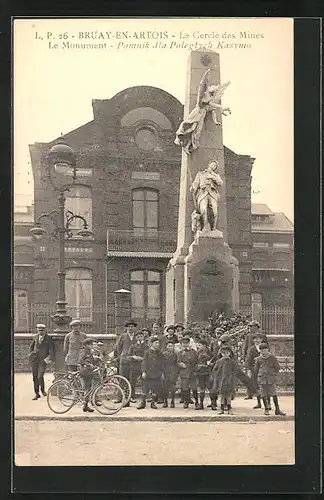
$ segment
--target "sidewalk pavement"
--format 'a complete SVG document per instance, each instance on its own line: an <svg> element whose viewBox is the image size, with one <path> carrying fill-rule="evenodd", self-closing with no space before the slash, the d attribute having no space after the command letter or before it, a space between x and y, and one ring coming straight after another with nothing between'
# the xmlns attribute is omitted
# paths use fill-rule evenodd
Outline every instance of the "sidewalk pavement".
<svg viewBox="0 0 324 500"><path fill-rule="evenodd" d="M239 395L234 399L232 404L234 415L218 415L218 411L212 411L209 407L197 412L192 404L188 409L184 410L178 399L176 402L176 408L163 408L159 404L157 410L151 409L149 403L145 410L137 410L137 404L131 404L129 408L124 408L119 412L114 415L108 416L104 416L97 412L89 414L84 413L81 406L77 405L64 414L58 415L53 413L48 407L46 397L41 397L38 401L33 401L33 386L31 373L16 373L14 377L14 410L15 420L39 420L66 421L87 421L91 420L100 421L106 421L107 419L119 421L161 421L165 422L170 421L182 422L186 421L195 422L218 421L230 421L254 423L258 421L274 421L283 420L294 421L294 398L292 395L284 396L279 396L279 403L281 408L286 414L286 416L274 416L274 410L271 411L269 416L265 416L263 408L259 409L253 410L256 400L244 400L244 395ZM53 380L53 374L45 373L45 388L47 389L51 384ZM209 396L205 397L205 406L209 404Z"/></svg>

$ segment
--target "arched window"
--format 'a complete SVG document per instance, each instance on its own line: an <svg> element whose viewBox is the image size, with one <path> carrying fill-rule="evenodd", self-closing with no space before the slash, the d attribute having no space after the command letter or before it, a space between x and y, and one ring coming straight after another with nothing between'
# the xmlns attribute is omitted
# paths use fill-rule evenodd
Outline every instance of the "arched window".
<svg viewBox="0 0 324 500"><path fill-rule="evenodd" d="M28 303L27 292L24 290L15 289L14 292L14 331L28 331Z"/></svg>
<svg viewBox="0 0 324 500"><path fill-rule="evenodd" d="M85 186L74 186L67 192L66 201L66 210L72 211L74 215L80 215L85 218L89 229L92 229L92 200L91 189ZM83 228L83 223L81 219L75 219L71 224L70 228L74 234L80 229Z"/></svg>
<svg viewBox="0 0 324 500"><path fill-rule="evenodd" d="M133 227L134 231L139 232L146 232L150 233L158 231L158 193L156 190L141 188L139 189L134 189L132 192L133 220Z"/></svg>
<svg viewBox="0 0 324 500"><path fill-rule="evenodd" d="M66 271L66 292L67 308L70 315L74 318L79 318L80 320L91 321L92 319L92 272L87 269L74 268Z"/></svg>
<svg viewBox="0 0 324 500"><path fill-rule="evenodd" d="M162 293L161 272L148 270L136 270L131 272L131 297L132 317L138 320L143 326L161 318L162 314Z"/></svg>

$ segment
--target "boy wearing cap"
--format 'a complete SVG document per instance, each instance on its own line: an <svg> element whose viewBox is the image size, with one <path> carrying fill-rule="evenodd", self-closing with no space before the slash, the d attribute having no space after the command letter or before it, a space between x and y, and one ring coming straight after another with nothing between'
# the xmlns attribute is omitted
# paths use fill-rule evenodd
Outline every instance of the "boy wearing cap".
<svg viewBox="0 0 324 500"><path fill-rule="evenodd" d="M165 369L165 359L160 349L160 344L159 339L156 335L151 338L151 344L148 350L144 354L142 365L143 393L142 400L137 409L144 409L146 406L146 400L151 390L152 396L151 409L157 409L156 402L158 393L160 395L162 390L161 387L162 377L164 377Z"/></svg>
<svg viewBox="0 0 324 500"><path fill-rule="evenodd" d="M87 338L86 334L80 331L80 327L81 323L79 319L75 319L70 322L71 331L66 335L64 339L63 352L65 355L65 362L69 371L78 371L79 356L82 345L83 340Z"/></svg>
<svg viewBox="0 0 324 500"><path fill-rule="evenodd" d="M207 346L207 343L203 340L198 337L196 341L197 351L197 358L196 373L199 391L199 405L195 409L199 410L204 408L203 404L205 395L206 388L209 388L210 374L210 370L208 362L211 358L211 353Z"/></svg>
<svg viewBox="0 0 324 500"><path fill-rule="evenodd" d="M170 407L173 408L175 407L175 394L179 368L178 367L178 360L177 355L175 351L175 345L172 340L168 340L166 345L166 349L162 352L165 358L165 370L163 387L164 391L164 397L163 408L168 407L168 397L170 393L171 398Z"/></svg>
<svg viewBox="0 0 324 500"><path fill-rule="evenodd" d="M195 375L195 371L198 359L196 351L189 346L190 342L190 338L188 336L184 336L181 341L181 349L178 353L178 363L180 380L181 398L184 402L184 408L188 408L190 401L190 388L193 392L193 394L195 401L195 407L199 407L198 399L197 384L197 380Z"/></svg>
<svg viewBox="0 0 324 500"><path fill-rule="evenodd" d="M260 356L255 359L255 375L260 388L260 394L264 404L265 410L265 415L269 415L269 404L270 398L272 396L275 407L275 415L279 415L283 416L286 414L280 410L276 389L276 379L280 369L279 363L277 359L270 351L268 344L264 343L259 344Z"/></svg>
<svg viewBox="0 0 324 500"><path fill-rule="evenodd" d="M32 400L40 399L39 388L44 396L48 395L45 390L44 375L47 364L54 360L54 347L51 339L46 332L46 326L43 324L37 324L36 329L37 333L33 338L29 351L29 361L31 365L32 371L34 389L35 395Z"/></svg>
<svg viewBox="0 0 324 500"><path fill-rule="evenodd" d="M135 333L135 343L132 344L129 350L130 370L131 397L131 402L136 403L135 396L136 385L138 380L141 375L141 366L144 356L145 352L148 348L147 341L146 343L143 331L140 330Z"/></svg>
<svg viewBox="0 0 324 500"><path fill-rule="evenodd" d="M83 410L85 412L93 412L94 410L88 406L89 400L89 394L92 386L93 376L93 371L95 367L95 361L91 349L93 345L93 341L90 337L83 340L82 345L79 356L80 372L80 376L82 383L83 389L85 394Z"/></svg>

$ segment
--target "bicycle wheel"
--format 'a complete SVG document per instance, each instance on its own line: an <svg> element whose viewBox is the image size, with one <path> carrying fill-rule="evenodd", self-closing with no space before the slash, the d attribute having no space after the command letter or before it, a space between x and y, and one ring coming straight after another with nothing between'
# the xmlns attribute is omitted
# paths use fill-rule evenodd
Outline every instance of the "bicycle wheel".
<svg viewBox="0 0 324 500"><path fill-rule="evenodd" d="M67 413L78 400L77 395L71 383L66 380L60 380L50 386L47 393L47 402L48 406L54 413L59 414Z"/></svg>
<svg viewBox="0 0 324 500"><path fill-rule="evenodd" d="M94 391L92 396L92 400L93 404L98 412L104 415L113 415L121 410L125 403L125 397L123 392L120 386L111 382L107 382L98 386Z"/></svg>
<svg viewBox="0 0 324 500"><path fill-rule="evenodd" d="M125 396L125 401L124 405L125 405L130 401L131 397L131 386L129 380L124 377L120 375L108 375L110 376L106 377L103 383L110 382L120 386Z"/></svg>

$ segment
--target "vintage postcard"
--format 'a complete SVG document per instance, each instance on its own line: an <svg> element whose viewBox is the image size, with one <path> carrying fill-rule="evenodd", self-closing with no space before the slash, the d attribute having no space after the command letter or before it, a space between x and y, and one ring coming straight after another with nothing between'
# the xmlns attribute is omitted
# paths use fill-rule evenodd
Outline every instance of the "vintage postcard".
<svg viewBox="0 0 324 500"><path fill-rule="evenodd" d="M13 21L14 155L14 420L14 462L16 466L98 466L291 465L295 463L294 420L294 165L293 134L294 20L286 18L144 18L56 19L26 18Z"/></svg>

